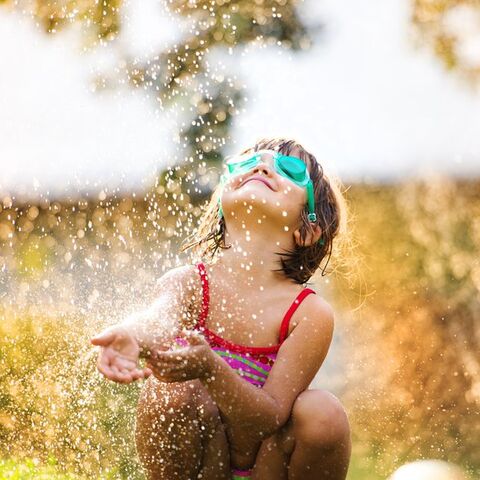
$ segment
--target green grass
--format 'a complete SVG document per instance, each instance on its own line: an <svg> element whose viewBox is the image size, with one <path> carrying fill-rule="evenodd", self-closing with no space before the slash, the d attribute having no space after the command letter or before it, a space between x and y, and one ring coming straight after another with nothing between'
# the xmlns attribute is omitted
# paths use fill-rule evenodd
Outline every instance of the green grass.
<svg viewBox="0 0 480 480"><path fill-rule="evenodd" d="M14 459L0 459L0 479L19 480L79 480L81 477L66 473L60 473L57 465L55 459L51 458L46 465L41 465L36 461L32 459L25 459L22 461L18 462Z"/></svg>
<svg viewBox="0 0 480 480"><path fill-rule="evenodd" d="M41 465L39 462L32 459L17 460L13 459L0 459L0 480L86 480L86 477L78 476L74 474L70 473L61 472L56 460L50 457L46 465ZM378 473L375 467L375 459L368 455L353 451L346 480L385 480L385 476ZM119 477L117 472L110 472L110 474L97 476L97 480L111 480L115 478L126 478L123 476Z"/></svg>
<svg viewBox="0 0 480 480"><path fill-rule="evenodd" d="M61 472L59 467L55 459L51 458L45 466L31 459L26 459L19 461L12 459L0 459L0 479L5 480L82 480L85 478L69 473ZM352 456L347 480L385 480L375 472L372 460L366 460L365 457L357 456ZM108 478L103 476L102 478Z"/></svg>
<svg viewBox="0 0 480 480"><path fill-rule="evenodd" d="M378 473L375 467L375 458L368 454L365 450L354 444L352 447L352 452L347 476L347 480L385 480L385 476Z"/></svg>
<svg viewBox="0 0 480 480"><path fill-rule="evenodd" d="M0 459L0 479L5 480L82 480L86 478L70 473L62 472L55 459L51 457L46 464L41 464L37 461L30 459L17 460L13 459ZM376 472L373 459L363 455L352 453L350 465L348 473L347 480L386 480ZM99 475L99 479L115 478L110 474L108 477Z"/></svg>
<svg viewBox="0 0 480 480"><path fill-rule="evenodd" d="M0 459L0 479L3 480L93 480L93 479L62 471L55 458L50 457L47 462L43 464L37 460L29 458L19 460L12 458L4 459ZM117 470L104 474L99 474L96 480L111 480L115 478L119 478Z"/></svg>

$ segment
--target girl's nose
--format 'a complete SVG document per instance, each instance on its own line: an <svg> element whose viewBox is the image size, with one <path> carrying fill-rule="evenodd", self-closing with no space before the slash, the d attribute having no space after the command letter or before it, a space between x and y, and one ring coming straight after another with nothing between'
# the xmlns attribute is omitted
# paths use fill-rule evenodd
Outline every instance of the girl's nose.
<svg viewBox="0 0 480 480"><path fill-rule="evenodd" d="M271 173L271 167L266 163L262 161L260 161L254 168L254 173L258 173L261 172L266 175L269 176Z"/></svg>
<svg viewBox="0 0 480 480"><path fill-rule="evenodd" d="M258 164L254 167L254 173L261 172L268 176L272 174L273 166L273 156L267 154L263 154Z"/></svg>

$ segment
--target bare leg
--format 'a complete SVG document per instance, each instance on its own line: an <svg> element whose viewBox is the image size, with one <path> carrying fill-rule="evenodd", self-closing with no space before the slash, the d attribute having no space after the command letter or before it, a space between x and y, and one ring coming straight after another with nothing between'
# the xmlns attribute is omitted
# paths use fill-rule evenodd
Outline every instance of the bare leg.
<svg viewBox="0 0 480 480"><path fill-rule="evenodd" d="M293 447L293 441L291 449L286 449L285 444L283 429L282 431L265 440L262 444L256 458L255 465L252 471L252 475L251 480L288 480L288 467L289 461Z"/></svg>
<svg viewBox="0 0 480 480"><path fill-rule="evenodd" d="M349 425L346 413L338 399L328 391L322 390L308 390L299 395L293 407L291 418L284 428L262 443L252 475L252 480L345 480L347 474L351 451L351 442Z"/></svg>
<svg viewBox="0 0 480 480"><path fill-rule="evenodd" d="M227 479L229 468L228 443L216 407L199 381L164 383L151 376L145 383L138 403L137 414L137 422L135 434L137 451L148 480L194 480Z"/></svg>
<svg viewBox="0 0 480 480"><path fill-rule="evenodd" d="M201 425L205 428L201 431L203 448L202 467L198 478L204 480L231 480L229 446L225 429L220 416L219 410L204 387L200 383L200 387L197 391L199 408L198 408Z"/></svg>

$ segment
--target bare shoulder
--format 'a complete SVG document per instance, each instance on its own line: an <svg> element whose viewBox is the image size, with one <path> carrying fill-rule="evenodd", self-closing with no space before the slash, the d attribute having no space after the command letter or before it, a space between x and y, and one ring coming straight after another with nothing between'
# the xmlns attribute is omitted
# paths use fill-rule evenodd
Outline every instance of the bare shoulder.
<svg viewBox="0 0 480 480"><path fill-rule="evenodd" d="M201 305L202 289L199 274L196 265L190 264L185 264L167 270L157 281L156 287L160 296L168 292L171 298L173 296L176 298L177 306L181 306L186 318L190 319L186 324L187 327L191 322L193 324L198 315L199 305Z"/></svg>
<svg viewBox="0 0 480 480"><path fill-rule="evenodd" d="M312 318L318 319L324 322L328 322L333 324L334 320L334 312L333 308L324 298L317 294L310 296L310 301L307 307Z"/></svg>
<svg viewBox="0 0 480 480"><path fill-rule="evenodd" d="M327 338L333 336L334 324L334 310L330 304L321 296L317 294L314 294L307 297L304 302L303 316L300 320L299 325L303 325L305 329L313 333L320 333L323 338Z"/></svg>
<svg viewBox="0 0 480 480"><path fill-rule="evenodd" d="M195 283L198 282L198 275L197 270L195 265L189 264L177 266L166 271L157 281L157 285L159 288L166 287L182 288L189 289L194 288Z"/></svg>

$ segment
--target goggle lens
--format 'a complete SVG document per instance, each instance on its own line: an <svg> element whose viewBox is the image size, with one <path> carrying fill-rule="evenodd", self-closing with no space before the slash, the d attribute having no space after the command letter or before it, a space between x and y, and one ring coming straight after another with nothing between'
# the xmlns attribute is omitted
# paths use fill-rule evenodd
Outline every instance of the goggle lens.
<svg viewBox="0 0 480 480"><path fill-rule="evenodd" d="M227 162L227 166L230 174L238 174L246 172L250 170L255 167L258 163L258 157L256 154L255 156L242 160L234 159L229 162Z"/></svg>
<svg viewBox="0 0 480 480"><path fill-rule="evenodd" d="M275 167L279 172L294 182L299 184L304 183L307 177L307 172L305 163L301 160L295 157L286 156L277 153ZM260 153L255 153L254 155L230 159L227 163L228 170L230 174L240 174L249 171L259 163L260 159Z"/></svg>
<svg viewBox="0 0 480 480"><path fill-rule="evenodd" d="M278 164L282 171L292 180L299 183L304 181L306 176L306 166L301 160L290 157L279 157Z"/></svg>

